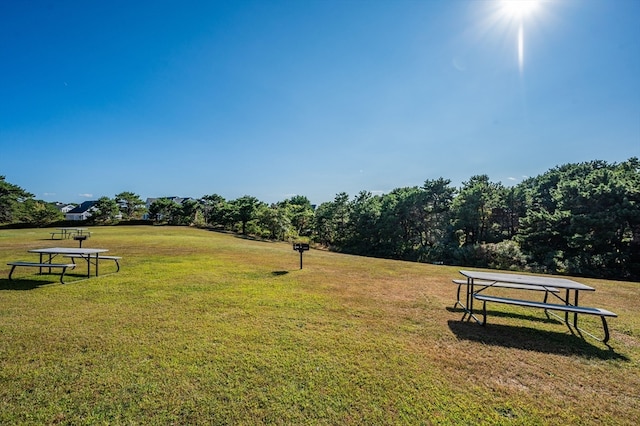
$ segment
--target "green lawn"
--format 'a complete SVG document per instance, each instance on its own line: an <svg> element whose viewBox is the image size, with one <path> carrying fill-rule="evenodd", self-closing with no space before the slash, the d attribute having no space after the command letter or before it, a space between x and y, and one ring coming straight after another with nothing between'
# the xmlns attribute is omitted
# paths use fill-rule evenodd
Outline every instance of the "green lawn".
<svg viewBox="0 0 640 426"><path fill-rule="evenodd" d="M612 310L620 316L610 320L612 350L594 340L574 337L563 324L549 320L538 310L497 305L491 306L488 327L461 321L461 311L452 309L459 268L358 257L313 250L304 253L304 269L299 270L299 254L289 244L256 241L188 227L136 227L93 227L93 236L82 246L108 248L110 254L123 256L119 274L111 261L101 263L101 277L82 279L83 269L68 272L67 284L60 284L56 275L37 275L34 268L16 269L14 281L7 281L9 260L37 260L27 249L51 246L76 246L77 241L49 241L48 229L0 230L0 424L505 424L635 424L640 415L640 284L578 278L598 291L582 296L582 303ZM582 323L600 333L599 318L583 318Z"/></svg>

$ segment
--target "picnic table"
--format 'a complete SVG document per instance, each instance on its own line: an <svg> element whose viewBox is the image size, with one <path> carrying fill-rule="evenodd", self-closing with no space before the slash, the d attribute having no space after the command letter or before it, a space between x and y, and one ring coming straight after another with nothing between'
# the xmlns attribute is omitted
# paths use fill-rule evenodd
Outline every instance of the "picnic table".
<svg viewBox="0 0 640 426"><path fill-rule="evenodd" d="M43 248L27 250L31 253L38 253L40 257L40 264L52 263L52 260L59 255L72 255L81 257L87 261L87 277L91 277L91 264L95 264L95 276L98 276L99 272L98 268L99 262L98 263L99 254L107 252L109 249L95 248L82 248L80 247L76 248L64 247L52 247L50 248ZM42 266L39 271L42 272ZM44 258L48 255L48 259Z"/></svg>
<svg viewBox="0 0 640 426"><path fill-rule="evenodd" d="M88 228L74 227L63 227L57 228L57 232L51 232L51 239L54 239L55 235L59 235L61 239L67 239L72 237L76 235L90 235Z"/></svg>
<svg viewBox="0 0 640 426"><path fill-rule="evenodd" d="M583 291L593 292L596 288L565 278L494 272L471 271L461 270L460 272L467 280L453 280L458 286L458 299L455 306L460 305L464 311L463 320L474 320L480 324L485 326L487 315L486 306L487 302L504 304L543 309L547 315L551 314L562 320L554 311L564 312L564 321L570 328L569 313L573 313L573 327L577 330L606 343L610 337L606 317L616 317L616 314L605 309L588 307L579 304L579 294ZM578 327L578 314L595 315L602 319L604 338L600 339ZM530 290L543 291L545 296L543 301L536 301L529 298L517 299L494 294L493 289L501 289L524 290L531 294ZM483 320L478 319L474 310L474 299L483 303L482 308ZM463 285L467 290L464 304L460 297L460 290ZM549 303L548 298L551 294L552 300L561 303Z"/></svg>

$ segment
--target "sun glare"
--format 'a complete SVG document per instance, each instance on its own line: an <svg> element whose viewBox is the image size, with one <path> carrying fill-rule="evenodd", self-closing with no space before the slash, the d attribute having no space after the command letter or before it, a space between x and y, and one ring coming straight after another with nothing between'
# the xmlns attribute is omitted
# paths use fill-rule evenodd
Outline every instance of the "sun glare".
<svg viewBox="0 0 640 426"><path fill-rule="evenodd" d="M523 72L524 64L524 22L529 15L530 15L538 8L540 0L501 0L499 12L507 20L517 24L518 28L517 49L518 47L518 62L521 73Z"/></svg>
<svg viewBox="0 0 640 426"><path fill-rule="evenodd" d="M503 0L502 5L503 12L507 15L511 17L518 18L522 18L530 14L537 8L538 4L538 0Z"/></svg>

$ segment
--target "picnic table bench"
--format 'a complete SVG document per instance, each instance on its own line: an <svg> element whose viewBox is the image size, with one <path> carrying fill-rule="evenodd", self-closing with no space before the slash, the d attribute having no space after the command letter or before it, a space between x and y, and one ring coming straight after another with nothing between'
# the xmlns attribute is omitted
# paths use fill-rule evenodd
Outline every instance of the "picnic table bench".
<svg viewBox="0 0 640 426"><path fill-rule="evenodd" d="M60 276L60 282L64 284L64 276L67 268L73 269L76 265L73 263L69 264L49 263L34 262L20 261L16 261L7 263L7 265L12 266L7 279L11 280L14 271L16 267L37 267L41 269L44 268L61 268L62 272Z"/></svg>
<svg viewBox="0 0 640 426"><path fill-rule="evenodd" d="M562 311L566 313L583 314L600 316L602 321L604 334L603 343L607 343L610 337L608 326L606 321L606 317L617 317L617 314L602 308L596 308L581 306L576 306L568 304L557 304L517 299L485 295L476 293L472 296L476 299L483 302L483 320L482 325L486 324L486 303L488 302L508 304L512 305L544 309L545 311L550 310Z"/></svg>
<svg viewBox="0 0 640 426"><path fill-rule="evenodd" d="M97 260L112 260L116 263L117 268L116 272L119 272L120 268L119 260L123 258L120 256L115 256L97 255ZM63 257L71 258L72 262L73 263L75 264L74 258L82 258L86 260L88 258L87 257L81 254L68 254Z"/></svg>

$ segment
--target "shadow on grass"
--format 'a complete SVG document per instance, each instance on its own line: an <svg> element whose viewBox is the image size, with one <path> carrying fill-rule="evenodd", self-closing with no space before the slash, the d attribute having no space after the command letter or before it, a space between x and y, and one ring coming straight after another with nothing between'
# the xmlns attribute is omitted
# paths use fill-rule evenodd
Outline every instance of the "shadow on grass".
<svg viewBox="0 0 640 426"><path fill-rule="evenodd" d="M280 270L282 271L273 271L272 274L274 276L280 276L285 275L289 273L289 271L284 271Z"/></svg>
<svg viewBox="0 0 640 426"><path fill-rule="evenodd" d="M537 329L521 326L514 326L495 324L489 324L482 326L472 321L449 320L448 325L452 332L460 339L474 341L487 345L492 345L567 356L579 356L587 358L596 358L606 360L615 360L630 361L626 356L616 353L612 348L606 349L596 346L578 335ZM556 321L559 326L566 327L561 323Z"/></svg>
<svg viewBox="0 0 640 426"><path fill-rule="evenodd" d="M496 310L487 309L487 317L498 317L513 318L543 323L558 323L557 319L538 316L534 314L529 315L527 314L521 314L515 313ZM449 312L459 312L461 316L465 313L461 308L446 307ZM473 310L478 315L482 315L480 311Z"/></svg>
<svg viewBox="0 0 640 426"><path fill-rule="evenodd" d="M23 278L19 277L14 277L11 281L8 278L0 279L0 290L32 290L44 286L60 284L64 285L82 281L89 279L86 274L69 273L65 274L64 281L62 284L60 281L59 274L43 274L37 276L46 276L51 278L51 281L30 279L27 275ZM110 275L108 272L100 275L101 276L106 275Z"/></svg>
<svg viewBox="0 0 640 426"><path fill-rule="evenodd" d="M59 285L59 280L51 281L47 281L27 279L19 279L7 280L9 279L0 279L0 290L32 290L41 287L49 285L58 283Z"/></svg>

